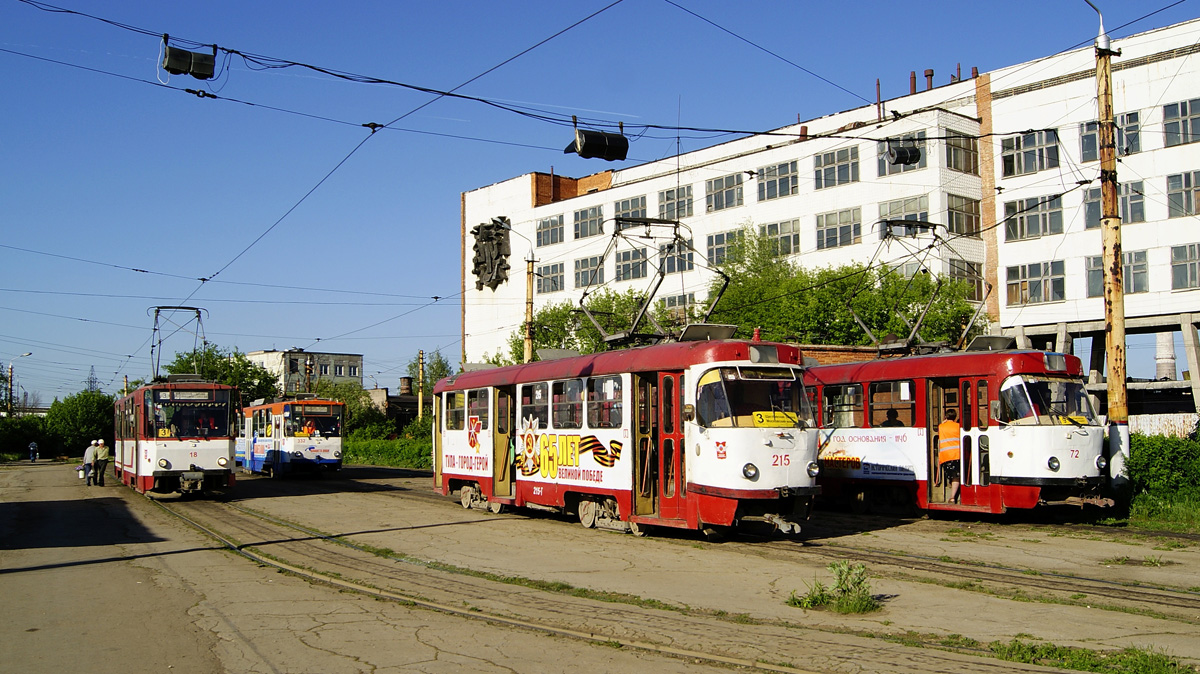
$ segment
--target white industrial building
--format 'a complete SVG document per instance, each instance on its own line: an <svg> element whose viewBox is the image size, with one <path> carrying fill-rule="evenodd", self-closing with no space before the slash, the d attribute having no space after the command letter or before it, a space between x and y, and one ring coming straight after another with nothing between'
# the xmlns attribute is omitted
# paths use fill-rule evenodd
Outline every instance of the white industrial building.
<svg viewBox="0 0 1200 674"><path fill-rule="evenodd" d="M363 356L359 354L329 353L312 352L297 348L285 350L266 350L249 352L245 354L248 360L263 367L277 377L280 390L286 394L307 392L321 380L333 381L333 383L354 382L361 386L363 374L362 370Z"/></svg>
<svg viewBox="0 0 1200 674"><path fill-rule="evenodd" d="M781 249L806 267L862 262L891 263L910 274L920 267L957 278L976 279L992 332L1016 336L1021 344L1071 351L1075 338L1093 337L1092 370L1103 370L1104 311L1101 285L1095 55L1091 46L932 87L932 70L924 90L904 96L654 162L577 178L534 172L462 194L463 361L478 361L505 349L509 336L523 326L526 286L523 261L531 254L536 261L534 305L578 299L592 271L611 289L644 288L661 264L668 272L657 298L668 303L703 303L712 275L705 265L720 260L727 235L745 227L780 238ZM1200 397L1200 358L1194 329L1200 316L1200 62L1200 19L1113 41L1113 88L1118 137L1127 332L1182 331L1191 382L1174 384ZM510 278L496 287L477 288L472 266L473 227L503 216L512 224ZM638 238L645 228L632 228L603 262L619 216L676 218L688 228L693 250L682 255L666 250L663 238ZM881 241L881 219L916 219L939 224L935 230ZM921 162L913 166L892 165L883 158L889 144L921 147Z"/></svg>

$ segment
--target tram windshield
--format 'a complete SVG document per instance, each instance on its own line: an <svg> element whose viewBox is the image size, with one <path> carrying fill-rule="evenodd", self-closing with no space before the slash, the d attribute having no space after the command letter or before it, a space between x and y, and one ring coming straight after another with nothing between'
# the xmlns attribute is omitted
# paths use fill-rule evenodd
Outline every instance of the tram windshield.
<svg viewBox="0 0 1200 674"><path fill-rule="evenodd" d="M152 407L153 413L147 416L148 434L160 438L183 438L226 437L230 436L229 429L230 403L228 390L155 390L147 390L147 396L153 395Z"/></svg>
<svg viewBox="0 0 1200 674"><path fill-rule="evenodd" d="M725 367L708 370L699 378L696 400L697 419L701 426L714 428L735 427L805 428L812 425L812 413L798 370L793 368L756 366L752 367Z"/></svg>
<svg viewBox="0 0 1200 674"><path fill-rule="evenodd" d="M1024 375L1008 377L1000 388L1000 422L1015 425L1096 425L1096 417L1082 381Z"/></svg>
<svg viewBox="0 0 1200 674"><path fill-rule="evenodd" d="M292 437L340 437L342 418L342 405L293 405L284 409L287 417L287 436Z"/></svg>

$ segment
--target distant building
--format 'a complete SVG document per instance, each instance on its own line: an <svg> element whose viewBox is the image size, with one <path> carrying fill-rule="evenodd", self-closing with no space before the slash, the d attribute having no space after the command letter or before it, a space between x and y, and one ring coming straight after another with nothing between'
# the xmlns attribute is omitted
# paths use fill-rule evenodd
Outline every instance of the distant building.
<svg viewBox="0 0 1200 674"><path fill-rule="evenodd" d="M1102 396L1105 358L1098 138L1094 50L1091 46L980 74L942 74L943 85L934 87L932 69L919 92L914 73L910 94L656 161L577 178L537 171L462 193L462 361L482 361L506 350L509 337L523 326L526 281L520 261L535 258L534 306L578 300L590 284L644 291L659 270L666 276L656 300L668 308L706 305L708 288L730 244L746 230L776 239L780 253L809 268L873 261L908 277L921 271L970 282L991 332L1015 337L1019 345L1073 352L1075 339L1090 338L1092 391ZM1200 400L1200 226L1200 61L1196 60L1198 19L1113 41L1113 82L1127 329L1130 334L1183 331L1184 357L1191 381L1153 382L1152 387ZM499 217L512 223L510 273L499 286L477 285L471 229ZM628 225L615 240L619 217L662 218L683 222L682 243L644 225ZM900 150L920 150L916 163L890 162ZM934 227L894 224L903 220L933 223Z"/></svg>
<svg viewBox="0 0 1200 674"><path fill-rule="evenodd" d="M306 392L320 380L330 380L336 383L352 381L362 386L362 370L363 356L359 354L325 353L312 352L301 349L251 351L245 355L250 361L263 367L276 376L281 390L287 394Z"/></svg>

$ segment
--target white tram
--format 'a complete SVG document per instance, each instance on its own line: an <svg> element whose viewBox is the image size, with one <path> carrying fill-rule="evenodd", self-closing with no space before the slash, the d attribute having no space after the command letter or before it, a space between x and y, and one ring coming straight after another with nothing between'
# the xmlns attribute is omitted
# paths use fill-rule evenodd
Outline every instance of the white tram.
<svg viewBox="0 0 1200 674"><path fill-rule="evenodd" d="M504 506L529 506L576 513L584 526L639 531L646 525L710 530L751 522L766 522L786 533L798 532L819 490L816 437L797 347L761 342L715 340L679 342L464 373L441 380L435 388L434 465L435 490L446 495L458 491L462 505L499 511Z"/></svg>
<svg viewBox="0 0 1200 674"><path fill-rule="evenodd" d="M275 477L291 473L328 473L340 470L343 464L341 435L344 404L333 400L310 398L306 399L281 399L270 402L258 400L243 410L241 433L236 445L236 460L245 472L266 474Z"/></svg>
<svg viewBox="0 0 1200 674"><path fill-rule="evenodd" d="M142 493L203 492L231 487L234 483L235 410L239 407L237 390L231 386L201 381L193 375L170 375L166 382L145 385L115 401L114 469L122 482Z"/></svg>

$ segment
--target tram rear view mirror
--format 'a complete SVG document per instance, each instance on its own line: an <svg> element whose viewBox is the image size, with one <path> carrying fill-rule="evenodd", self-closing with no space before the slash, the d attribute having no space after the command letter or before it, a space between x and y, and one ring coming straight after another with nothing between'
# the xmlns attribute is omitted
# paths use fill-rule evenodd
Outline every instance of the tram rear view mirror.
<svg viewBox="0 0 1200 674"><path fill-rule="evenodd" d="M682 409L682 412L684 420L690 422L695 419L695 408L693 404L685 404Z"/></svg>
<svg viewBox="0 0 1200 674"><path fill-rule="evenodd" d="M1003 424L1000 417L1000 404L999 400L993 400L989 402L990 416L994 419Z"/></svg>

